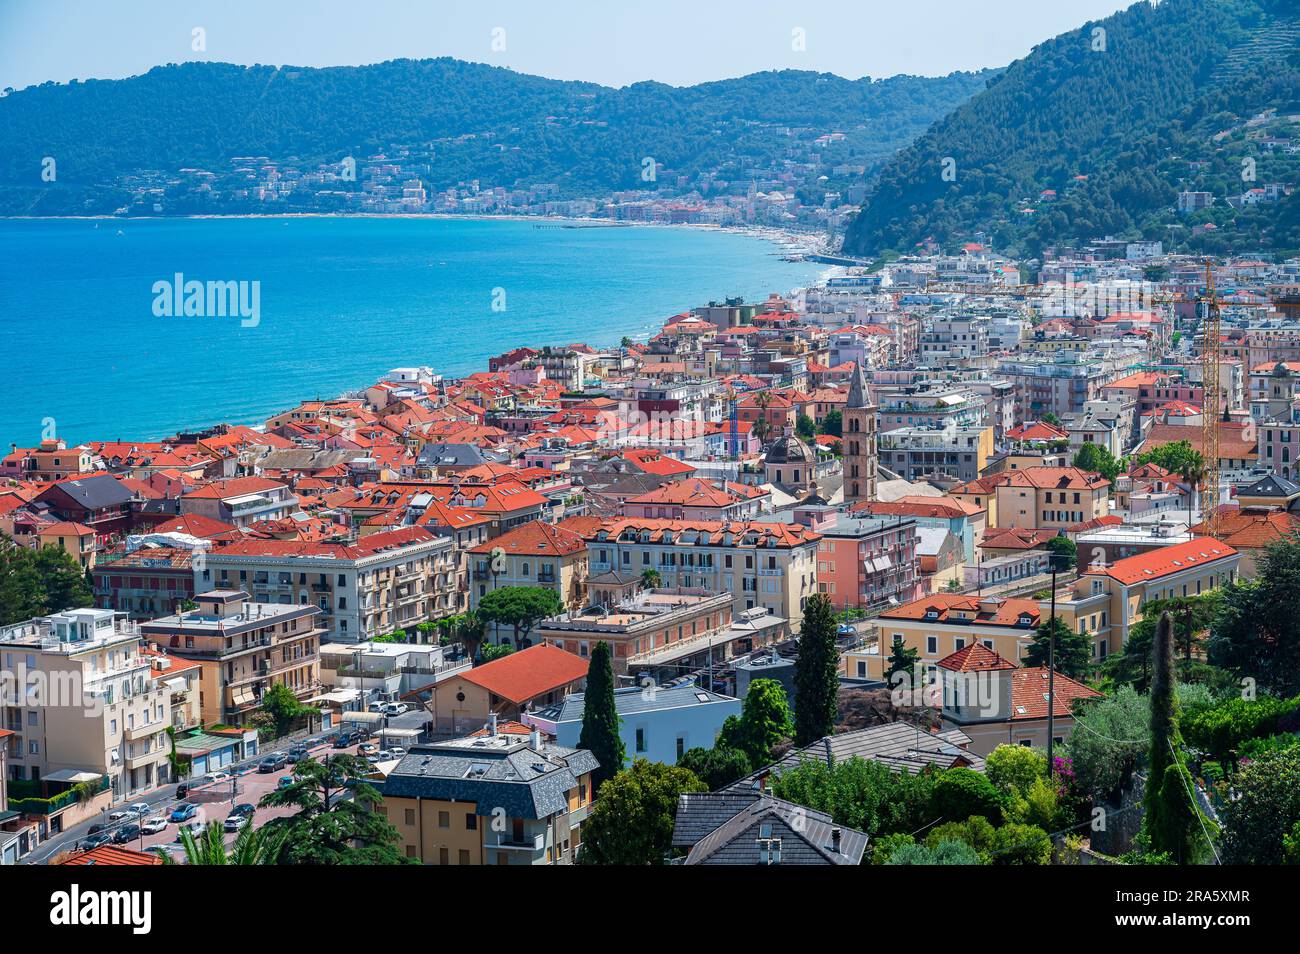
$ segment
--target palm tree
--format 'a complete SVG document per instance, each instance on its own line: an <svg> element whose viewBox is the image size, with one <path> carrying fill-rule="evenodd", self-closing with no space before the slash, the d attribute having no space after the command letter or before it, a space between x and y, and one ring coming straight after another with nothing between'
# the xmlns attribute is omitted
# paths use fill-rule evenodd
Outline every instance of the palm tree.
<svg viewBox="0 0 1300 954"><path fill-rule="evenodd" d="M660 573L657 569L651 568L647 568L642 571L640 579L642 586L648 589L659 588L662 584L662 578Z"/></svg>
<svg viewBox="0 0 1300 954"><path fill-rule="evenodd" d="M1180 477L1189 484L1188 497L1188 511L1189 521L1188 526L1190 531L1193 518L1193 506L1197 491L1207 476L1207 468L1205 459L1199 451L1192 451L1180 467L1178 472ZM1202 522L1208 521L1210 515L1202 513ZM1217 506L1217 501L1212 501L1211 506Z"/></svg>
<svg viewBox="0 0 1300 954"><path fill-rule="evenodd" d="M192 865L268 865L275 864L286 835L284 831L265 828L255 828L250 820L241 830L228 851L225 845L222 824L215 821L209 822L197 840L189 829L181 830L181 841L186 858L186 863ZM178 864L169 852L157 849L165 865Z"/></svg>

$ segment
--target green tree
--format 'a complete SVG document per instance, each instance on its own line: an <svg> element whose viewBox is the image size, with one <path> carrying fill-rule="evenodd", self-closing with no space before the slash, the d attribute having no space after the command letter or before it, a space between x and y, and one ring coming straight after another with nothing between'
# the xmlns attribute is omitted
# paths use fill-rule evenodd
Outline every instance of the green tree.
<svg viewBox="0 0 1300 954"><path fill-rule="evenodd" d="M1207 647L1209 662L1231 672L1238 677L1254 679L1259 687L1276 695L1289 697L1300 694L1300 614L1294 610L1300 603L1300 538L1293 535L1269 545L1258 559L1256 578L1249 582L1230 583L1224 588L1221 605Z"/></svg>
<svg viewBox="0 0 1300 954"><path fill-rule="evenodd" d="M823 418L818 428L820 433L838 437L842 436L843 420L842 412L838 409L827 412Z"/></svg>
<svg viewBox="0 0 1300 954"><path fill-rule="evenodd" d="M1150 702L1151 728L1148 767L1149 775L1144 794L1143 828L1148 837L1151 852L1168 854L1178 864L1191 860L1193 829L1198 823L1198 810L1192 798L1191 778L1182 766L1178 751L1182 745L1178 721L1178 706L1174 680L1173 627L1171 617L1166 613L1160 617L1154 637Z"/></svg>
<svg viewBox="0 0 1300 954"><path fill-rule="evenodd" d="M995 788L1008 795L1027 791L1034 782L1047 777L1047 763L1045 754L1038 750L1022 745L1004 744L998 746L986 757L985 774Z"/></svg>
<svg viewBox="0 0 1300 954"><path fill-rule="evenodd" d="M1049 642L1055 631L1055 671L1077 679L1087 675L1091 666L1092 647L1089 636L1071 630L1059 616L1054 619L1049 618L1043 620L1036 629L1033 640L1026 649L1024 666L1033 667L1047 667L1049 657Z"/></svg>
<svg viewBox="0 0 1300 954"><path fill-rule="evenodd" d="M1074 728L1065 744L1080 788L1095 799L1108 799L1127 787L1147 752L1150 735L1150 711L1146 699L1129 686L1121 686L1108 696L1083 703L1074 713Z"/></svg>
<svg viewBox="0 0 1300 954"><path fill-rule="evenodd" d="M590 751L600 763L592 775L596 790L624 766L625 750L620 731L620 719L616 710L614 678L611 649L607 641L601 640L596 644L591 654L584 698L583 722L578 747ZM647 687L643 692L653 692L655 687Z"/></svg>
<svg viewBox="0 0 1300 954"><path fill-rule="evenodd" d="M807 600L802 621L795 667L795 742L802 747L832 733L836 716L839 684L839 655L836 641L837 625L829 595L817 593Z"/></svg>
<svg viewBox="0 0 1300 954"><path fill-rule="evenodd" d="M1228 801L1222 812L1222 861L1226 864L1248 864L1259 865L1278 864L1285 860L1284 838L1297 836L1296 827L1300 822L1300 746L1281 751L1266 753L1243 767L1234 781L1234 798Z"/></svg>
<svg viewBox="0 0 1300 954"><path fill-rule="evenodd" d="M287 734L300 719L314 711L312 708L301 703L287 685L276 683L265 692L262 699L261 709L270 719L274 727L274 737L278 738Z"/></svg>
<svg viewBox="0 0 1300 954"><path fill-rule="evenodd" d="M1079 469L1099 474L1113 485L1118 475L1123 469L1125 463L1122 458L1116 458L1106 447L1093 443L1084 443L1076 453L1071 463Z"/></svg>
<svg viewBox="0 0 1300 954"><path fill-rule="evenodd" d="M243 826L229 850L225 846L223 824L214 821L207 824L198 839L189 829L181 829L180 838L187 864L204 866L217 865L276 865L287 833L282 829L255 828L251 822ZM176 865L176 860L170 852L157 848L164 865Z"/></svg>
<svg viewBox="0 0 1300 954"><path fill-rule="evenodd" d="M74 557L60 547L46 547L38 550L20 546L7 536L0 534L0 625L8 625L67 609L93 605L93 594L86 575Z"/></svg>
<svg viewBox="0 0 1300 954"><path fill-rule="evenodd" d="M1077 544L1072 538L1062 535L1058 535L1048 540L1045 548L1058 559L1057 568L1063 570L1075 567L1077 560Z"/></svg>
<svg viewBox="0 0 1300 954"><path fill-rule="evenodd" d="M488 643L481 646L479 654L479 661L482 663L487 663L514 653L514 647L509 644L492 644Z"/></svg>
<svg viewBox="0 0 1300 954"><path fill-rule="evenodd" d="M807 442L813 440L817 432L815 422L807 414L801 413L797 416L796 423L796 435Z"/></svg>
<svg viewBox="0 0 1300 954"><path fill-rule="evenodd" d="M953 821L959 821L977 815L990 819L1001 819L1005 798L982 773L962 766L944 771L935 782L932 805L935 815Z"/></svg>
<svg viewBox="0 0 1300 954"><path fill-rule="evenodd" d="M932 848L925 845L905 845L890 852L888 859L884 864L891 865L914 865L937 866L960 865L980 865L985 863L979 853L961 841L945 841Z"/></svg>
<svg viewBox="0 0 1300 954"><path fill-rule="evenodd" d="M853 757L830 765L820 759L801 759L798 765L776 772L769 782L775 796L830 815L837 824L865 832L870 838L919 830L933 822L932 803L938 772L896 773L878 761Z"/></svg>
<svg viewBox="0 0 1300 954"><path fill-rule="evenodd" d="M725 720L716 743L725 748L735 748L744 752L755 769L771 763L774 748L789 738L795 729L784 687L778 680L758 679L750 683L743 702L740 717L730 716Z"/></svg>
<svg viewBox="0 0 1300 954"><path fill-rule="evenodd" d="M644 588L651 589L662 587L662 577L659 571L651 566L643 569L640 576L641 584Z"/></svg>
<svg viewBox="0 0 1300 954"><path fill-rule="evenodd" d="M895 674L901 672L910 677L915 673L920 654L918 649L907 647L900 636L894 636L890 655L887 660L888 665L885 675L886 684L892 687L895 683Z"/></svg>
<svg viewBox="0 0 1300 954"><path fill-rule="evenodd" d="M708 749L697 747L685 751L677 764L700 778L710 791L717 791L747 776L753 769L745 752L737 748L715 746Z"/></svg>
<svg viewBox="0 0 1300 954"><path fill-rule="evenodd" d="M478 614L487 622L512 628L515 648L521 650L530 631L541 620L560 614L564 609L563 602L555 591L546 587L530 586L508 586L490 591L479 600Z"/></svg>
<svg viewBox="0 0 1300 954"><path fill-rule="evenodd" d="M663 864L670 854L673 828L679 798L682 794L708 791L706 785L687 769L636 759L632 766L617 773L602 787L583 829L583 842L578 857L579 864L639 866Z"/></svg>

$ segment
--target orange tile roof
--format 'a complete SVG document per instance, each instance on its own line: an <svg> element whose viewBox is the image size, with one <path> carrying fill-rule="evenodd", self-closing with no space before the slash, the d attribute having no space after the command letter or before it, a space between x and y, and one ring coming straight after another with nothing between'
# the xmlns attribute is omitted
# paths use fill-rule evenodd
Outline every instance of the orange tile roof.
<svg viewBox="0 0 1300 954"><path fill-rule="evenodd" d="M1119 560L1106 567L1088 567L1082 573L1108 576L1125 585L1154 580L1195 567L1203 566L1238 555L1235 548L1214 538L1202 537Z"/></svg>
<svg viewBox="0 0 1300 954"><path fill-rule="evenodd" d="M515 704L522 704L536 697L565 687L585 677L589 667L588 662L580 657L550 645L537 645L478 666L453 678L461 678Z"/></svg>
<svg viewBox="0 0 1300 954"><path fill-rule="evenodd" d="M668 482L651 491L628 498L625 502L635 504L676 505L696 507L724 507L737 503L741 498L737 495L700 478L689 478L682 480Z"/></svg>
<svg viewBox="0 0 1300 954"><path fill-rule="evenodd" d="M259 477L240 477L217 480L184 495L189 498L213 498L222 499L278 489L287 489L285 484Z"/></svg>
<svg viewBox="0 0 1300 954"><path fill-rule="evenodd" d="M661 542L665 533L680 534L684 532L701 533L707 536L706 545L720 545L726 533L731 533L738 540L749 534L756 535L759 540L773 539L777 547L795 547L819 540L822 536L799 524L776 522L746 521L678 520L654 518L619 518L606 521L585 537L590 542L596 540L600 532L605 531L609 540L616 540L625 531L647 531L652 542Z"/></svg>
<svg viewBox="0 0 1300 954"><path fill-rule="evenodd" d="M1035 466L1012 472L1004 483L1010 486L1024 486L1047 490L1094 490L1109 486L1109 482L1098 474L1073 467Z"/></svg>
<svg viewBox="0 0 1300 954"><path fill-rule="evenodd" d="M941 668L952 671L961 672L986 671L1016 669L1016 665L977 641L968 644L961 649L941 659L937 664Z"/></svg>
<svg viewBox="0 0 1300 954"><path fill-rule="evenodd" d="M542 520L535 520L514 528L501 535L471 548L470 552L485 554L499 547L509 555L566 556L585 550L586 543L582 536L572 530L547 523Z"/></svg>
<svg viewBox="0 0 1300 954"><path fill-rule="evenodd" d="M105 845L91 850L76 853L57 864L76 866L101 865L124 866L143 866L162 865L164 860L155 852L143 852L111 845Z"/></svg>
<svg viewBox="0 0 1300 954"><path fill-rule="evenodd" d="M936 611L938 615L935 621L952 623L975 622L988 625L1009 626L1019 626L1020 617L1028 615L1030 627L1038 624L1041 611L1038 601L1029 599L985 597L957 594L933 594L903 605L889 609L880 614L880 619L925 620L927 612ZM981 601L995 605L992 611L979 609ZM963 619L957 613L973 613L973 618Z"/></svg>
<svg viewBox="0 0 1300 954"><path fill-rule="evenodd" d="M907 495L892 501L865 501L852 507L850 511L857 513L953 519L972 516L984 512L982 508L962 499L950 497L932 497L916 495Z"/></svg>
<svg viewBox="0 0 1300 954"><path fill-rule="evenodd" d="M994 528L986 531L979 546L994 549L1011 549L1026 550L1041 547L1057 535L1057 531L1049 529L1009 528Z"/></svg>
<svg viewBox="0 0 1300 954"><path fill-rule="evenodd" d="M1011 702L1011 721L1046 719L1048 714L1048 695L1049 673L1045 667L1029 667L1014 670L1011 674L1012 683ZM1080 700L1100 698L1100 693L1057 671L1053 680L1054 704L1054 714L1057 718L1070 716L1075 702Z"/></svg>
<svg viewBox="0 0 1300 954"><path fill-rule="evenodd" d="M1277 508L1222 506L1217 511L1216 538L1235 548L1259 549L1300 531L1300 516ZM1204 532L1204 522L1192 527L1189 531L1195 534Z"/></svg>
<svg viewBox="0 0 1300 954"><path fill-rule="evenodd" d="M1008 431L1005 436L1008 440L1023 441L1052 441L1069 439L1068 432L1047 422L1037 421L1022 424Z"/></svg>

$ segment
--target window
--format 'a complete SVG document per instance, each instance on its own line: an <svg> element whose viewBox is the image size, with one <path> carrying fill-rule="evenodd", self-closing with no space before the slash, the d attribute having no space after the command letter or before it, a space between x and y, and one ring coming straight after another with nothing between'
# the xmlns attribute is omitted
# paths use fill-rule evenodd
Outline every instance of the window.
<svg viewBox="0 0 1300 954"><path fill-rule="evenodd" d="M477 830L477 814L470 812L466 814L466 830Z"/></svg>
<svg viewBox="0 0 1300 954"><path fill-rule="evenodd" d="M438 828L450 828L450 819L449 812L445 811L440 811L438 815Z"/></svg>
<svg viewBox="0 0 1300 954"><path fill-rule="evenodd" d="M635 745L637 753L642 753L646 752L646 742L644 728L637 728Z"/></svg>
<svg viewBox="0 0 1300 954"><path fill-rule="evenodd" d="M415 825L415 810L407 808L404 813L405 817L405 825Z"/></svg>
<svg viewBox="0 0 1300 954"><path fill-rule="evenodd" d="M932 655L937 653L937 636L926 636L927 654Z"/></svg>

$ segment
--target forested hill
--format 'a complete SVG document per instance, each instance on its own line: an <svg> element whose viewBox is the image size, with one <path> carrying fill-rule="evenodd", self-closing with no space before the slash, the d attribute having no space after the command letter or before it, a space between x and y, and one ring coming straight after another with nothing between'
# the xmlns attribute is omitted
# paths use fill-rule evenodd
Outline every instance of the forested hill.
<svg viewBox="0 0 1300 954"><path fill-rule="evenodd" d="M766 72L684 88L646 82L619 89L547 79L490 66L442 58L323 69L199 63L163 66L129 79L46 83L0 97L0 212L58 215L118 201L123 180L195 167L221 174L235 157L289 158L307 164L429 146L433 157L422 179L435 190L471 179L507 187L546 182L559 184L561 194L646 187L640 176L647 156L676 175L707 174L734 182L782 170L784 162L799 160L798 143L817 160L871 170L977 91L998 71L851 81L827 74L795 71ZM43 158L56 158L59 189L39 188ZM842 133L819 147L817 135Z"/></svg>
<svg viewBox="0 0 1300 954"><path fill-rule="evenodd" d="M868 255L908 251L928 237L950 248L985 230L999 250L1035 254L1045 245L1112 235L1159 239L1176 246L1212 252L1261 248L1279 251L1300 249L1300 194L1237 209L1228 200L1273 182L1300 185L1300 155L1291 147L1300 142L1300 13L1294 0L1165 0L1154 6L1147 1L1039 45L881 169L860 213L849 226L845 250ZM1178 214L1175 209L1178 192L1213 192L1217 201L1207 210Z"/></svg>

